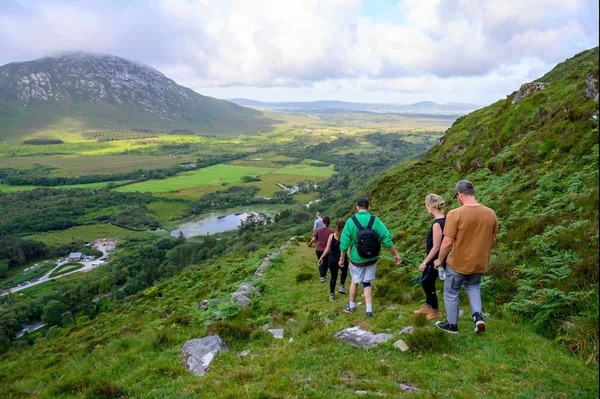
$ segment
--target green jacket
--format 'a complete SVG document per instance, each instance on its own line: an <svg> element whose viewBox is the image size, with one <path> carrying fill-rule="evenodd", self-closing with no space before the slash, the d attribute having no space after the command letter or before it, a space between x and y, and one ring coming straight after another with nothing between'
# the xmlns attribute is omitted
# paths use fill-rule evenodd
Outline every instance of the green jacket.
<svg viewBox="0 0 600 399"><path fill-rule="evenodd" d="M355 243L357 235L359 229L350 217L346 222L340 238L340 251L345 254L349 247L350 249L350 261L355 264L360 263L366 263L376 261L379 257L369 258L363 258L359 256ZM393 246L393 243L389 231L382 221L376 217L372 228L381 240L382 246L389 248ZM365 210L360 210L355 215L358 220L363 227L367 226L371 216L371 214Z"/></svg>

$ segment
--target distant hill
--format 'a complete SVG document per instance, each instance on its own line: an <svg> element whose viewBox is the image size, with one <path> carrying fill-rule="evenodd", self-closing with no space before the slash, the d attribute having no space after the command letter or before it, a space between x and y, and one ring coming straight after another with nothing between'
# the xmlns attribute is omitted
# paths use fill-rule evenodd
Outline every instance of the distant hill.
<svg viewBox="0 0 600 399"><path fill-rule="evenodd" d="M289 102L262 102L249 99L237 98L228 100L239 105L259 109L264 109L294 112L336 111L379 112L409 114L446 115L463 115L480 107L478 105L466 103L452 103L440 104L430 101L407 104L377 103L358 103L338 101Z"/></svg>
<svg viewBox="0 0 600 399"><path fill-rule="evenodd" d="M446 133L439 143L418 161L397 166L370 184L368 191L377 213L389 221L399 247L407 256L407 262L412 268L422 260L422 237L430 222L423 208L423 200L428 193L437 193L444 197L450 209L459 205L452 197L454 184L461 178L473 181L479 201L495 210L499 218L500 233L483 292L485 308L501 305L530 322L542 333L567 345L571 351L586 359L598 360L598 286L599 186L598 177L599 131L598 88L599 82L598 47L576 55L533 82L524 84L505 99L459 118ZM351 210L351 202L339 208Z"/></svg>
<svg viewBox="0 0 600 399"><path fill-rule="evenodd" d="M0 68L0 137L28 130L43 128L59 122L65 118L70 118L88 128L139 128L168 130L175 129L186 129L199 133L250 132L268 128L273 121L266 118L259 111L243 107L226 101L203 96L188 88L179 85L153 68L115 56L75 52L25 62L11 63Z"/></svg>

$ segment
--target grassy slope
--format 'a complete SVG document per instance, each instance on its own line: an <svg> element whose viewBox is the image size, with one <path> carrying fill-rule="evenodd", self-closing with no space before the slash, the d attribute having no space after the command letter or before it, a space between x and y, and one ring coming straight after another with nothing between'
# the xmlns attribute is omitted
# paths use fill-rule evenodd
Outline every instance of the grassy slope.
<svg viewBox="0 0 600 399"><path fill-rule="evenodd" d="M465 178L474 182L480 202L491 207L498 213L500 227L499 241L491 261L491 268L485 284L486 296L484 302L498 304L509 302L508 308L534 323L539 331L563 341L575 352L597 362L598 344L598 124L598 103L586 97L586 78L591 75L598 79L598 47L568 60L540 79L547 86L512 105L512 96L461 118L448 130L441 145L434 148L417 162L396 167L371 185L371 196L378 213L391 216L390 225L401 250L407 252L407 259L412 266L420 263L423 240L419 240L430 221L424 212L422 201L428 193L435 192L450 200L455 182Z"/></svg>
<svg viewBox="0 0 600 399"><path fill-rule="evenodd" d="M542 397L598 397L598 368L581 363L564 349L545 340L504 313L492 313L487 334L475 335L467 326L466 315L462 320L465 327L458 336L445 336L430 323L416 329L412 351L402 353L391 346L403 327L416 324L411 312L416 305L383 299L384 285L407 273L406 269L394 269L389 260L383 260L379 271L380 281L375 286L375 318L365 318L362 304L357 314L347 315L341 311L345 300L327 301L328 287L318 282L313 249L299 243L276 258L263 279L255 283L262 291L248 309L237 313L225 303L201 313L195 306L204 298L227 297L241 281L248 280L261 262L260 258L223 258L150 289L137 296L117 311L101 315L93 322L85 322L57 337L43 339L33 347L2 355L0 382L5 397L50 397L223 398L300 398L355 397L357 390L368 391L367 397L398 397L400 383L412 384L420 390L414 397L504 397L519 398ZM197 378L186 371L180 357L180 349L188 339L201 337L213 333L219 334L231 348L215 358L207 375ZM392 341L371 349L355 348L336 339L333 335L344 328L356 325L377 333L385 332L395 335ZM286 330L284 340L276 340L259 327L265 324ZM420 342L434 343L434 349L418 349ZM396 286L399 297L411 298L409 292ZM296 277L303 273L313 278L297 283ZM218 312L230 316L227 320L215 320ZM36 373L29 372L32 363L40 366ZM248 356L239 355L248 349Z"/></svg>

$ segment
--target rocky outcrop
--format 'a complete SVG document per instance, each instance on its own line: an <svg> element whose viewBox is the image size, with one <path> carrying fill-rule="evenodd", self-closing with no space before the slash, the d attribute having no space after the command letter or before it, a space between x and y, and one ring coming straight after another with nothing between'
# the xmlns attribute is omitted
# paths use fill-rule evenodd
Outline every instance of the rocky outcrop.
<svg viewBox="0 0 600 399"><path fill-rule="evenodd" d="M335 334L335 338L336 337L350 344L355 346L366 347L371 347L385 342L391 339L394 336L390 334L374 334L371 332L363 330L355 326L356 327L347 328Z"/></svg>
<svg viewBox="0 0 600 399"><path fill-rule="evenodd" d="M586 79L586 96L591 99L592 99L597 102L599 101L598 79L591 74L589 74Z"/></svg>
<svg viewBox="0 0 600 399"><path fill-rule="evenodd" d="M541 82L529 82L531 83L526 83L522 85L513 98L512 103L516 103L525 97L537 91L541 90L545 88L545 84Z"/></svg>
<svg viewBox="0 0 600 399"><path fill-rule="evenodd" d="M194 374L198 376L203 376L208 369L211 362L218 353L222 351L226 351L227 347L221 338L217 334L199 339L193 339L185 343L182 349L182 355L188 369Z"/></svg>
<svg viewBox="0 0 600 399"><path fill-rule="evenodd" d="M252 297L260 295L259 291L255 287L249 283L241 283L237 291L231 294L232 299L237 302L239 307L243 309L248 306Z"/></svg>

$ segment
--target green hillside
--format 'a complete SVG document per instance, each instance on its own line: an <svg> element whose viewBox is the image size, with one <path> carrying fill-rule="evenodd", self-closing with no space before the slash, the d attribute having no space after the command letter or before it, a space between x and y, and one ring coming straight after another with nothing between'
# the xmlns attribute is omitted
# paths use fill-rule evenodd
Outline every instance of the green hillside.
<svg viewBox="0 0 600 399"><path fill-rule="evenodd" d="M400 248L408 253L411 265L418 264L422 243L418 240L429 222L423 213L423 199L430 192L438 193L450 201L454 183L461 179L469 179L474 183L479 201L495 210L499 218L500 229L498 241L484 289L484 303L488 306L506 304L503 308L520 315L544 334L566 344L575 353L595 362L598 358L598 107L598 47L577 55L561 64L538 80L546 86L514 103L515 92L503 100L460 118L446 133L441 143L417 162L398 166L371 185L370 192L378 213L388 216ZM459 204L450 202L452 208Z"/></svg>
<svg viewBox="0 0 600 399"><path fill-rule="evenodd" d="M153 68L115 56L80 52L75 52L24 62L10 63L0 67L0 140L64 125L72 129L139 129L168 132L207 133L254 133L258 130L269 130L276 121L265 118L261 112L226 101L201 95L188 88L179 85Z"/></svg>

